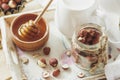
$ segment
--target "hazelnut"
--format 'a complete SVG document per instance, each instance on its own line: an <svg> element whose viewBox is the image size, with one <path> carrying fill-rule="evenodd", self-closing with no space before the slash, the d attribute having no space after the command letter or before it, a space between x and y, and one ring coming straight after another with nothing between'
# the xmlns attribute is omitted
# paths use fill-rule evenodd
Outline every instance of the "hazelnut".
<svg viewBox="0 0 120 80"><path fill-rule="evenodd" d="M5 10L8 10L10 7L9 8L8 4L4 3L0 6Z"/></svg>
<svg viewBox="0 0 120 80"><path fill-rule="evenodd" d="M40 67L45 68L47 65L45 58L43 58L39 60L38 61L37 63Z"/></svg>
<svg viewBox="0 0 120 80"><path fill-rule="evenodd" d="M34 58L36 58L40 56L40 54L39 53L35 53L31 56Z"/></svg>
<svg viewBox="0 0 120 80"><path fill-rule="evenodd" d="M2 49L1 38L0 40L0 49Z"/></svg>
<svg viewBox="0 0 120 80"><path fill-rule="evenodd" d="M69 58L71 55L71 51L69 50L70 51L66 51L66 54Z"/></svg>
<svg viewBox="0 0 120 80"><path fill-rule="evenodd" d="M10 1L8 0L2 0L3 3L8 3Z"/></svg>
<svg viewBox="0 0 120 80"><path fill-rule="evenodd" d="M55 77L57 77L60 73L60 69L57 69L53 71L52 75Z"/></svg>
<svg viewBox="0 0 120 80"><path fill-rule="evenodd" d="M97 55L92 55L94 56L88 56L86 57L89 61L93 63L96 62L97 62L98 58Z"/></svg>
<svg viewBox="0 0 120 80"><path fill-rule="evenodd" d="M44 46L43 51L45 55L49 55L50 51L50 47L45 47Z"/></svg>
<svg viewBox="0 0 120 80"><path fill-rule="evenodd" d="M10 0L8 4L10 8L16 8L17 5L15 1L14 0Z"/></svg>
<svg viewBox="0 0 120 80"><path fill-rule="evenodd" d="M9 76L4 80L11 80L12 78L13 77Z"/></svg>
<svg viewBox="0 0 120 80"><path fill-rule="evenodd" d="M112 57L112 55L110 53L108 56L108 59L111 59Z"/></svg>
<svg viewBox="0 0 120 80"><path fill-rule="evenodd" d="M49 78L50 76L49 72L46 71L42 73L42 77L45 79Z"/></svg>
<svg viewBox="0 0 120 80"><path fill-rule="evenodd" d="M15 0L16 3L20 3L22 1L20 0Z"/></svg>
<svg viewBox="0 0 120 80"><path fill-rule="evenodd" d="M62 68L65 70L69 69L69 65L68 64L64 64L63 63Z"/></svg>
<svg viewBox="0 0 120 80"><path fill-rule="evenodd" d="M0 7L2 5L2 1L0 1Z"/></svg>
<svg viewBox="0 0 120 80"><path fill-rule="evenodd" d="M58 60L56 58L52 58L49 60L49 64L53 67L56 67L58 64Z"/></svg>
<svg viewBox="0 0 120 80"><path fill-rule="evenodd" d="M77 78L81 78L85 77L85 74L80 72L80 74L79 72L77 76L79 77Z"/></svg>
<svg viewBox="0 0 120 80"><path fill-rule="evenodd" d="M22 76L22 80L28 80L27 76L24 74Z"/></svg>
<svg viewBox="0 0 120 80"><path fill-rule="evenodd" d="M25 57L23 57L22 56L21 61L23 64L27 64L29 61L29 59Z"/></svg>

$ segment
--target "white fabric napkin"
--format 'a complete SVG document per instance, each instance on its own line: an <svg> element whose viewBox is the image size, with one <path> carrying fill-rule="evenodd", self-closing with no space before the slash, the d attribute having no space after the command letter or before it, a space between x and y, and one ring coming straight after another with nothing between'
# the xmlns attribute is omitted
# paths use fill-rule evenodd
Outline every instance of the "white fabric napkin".
<svg viewBox="0 0 120 80"><path fill-rule="evenodd" d="M111 46L111 47L115 48L116 51L118 49L116 48L120 48L120 34L119 23L119 19L120 19L118 15L112 14L106 14L105 19L105 23L108 37L109 43ZM119 58L114 61L115 62L108 63L105 67L105 73L107 80L120 80L120 56ZM111 54L114 55L116 53L114 50ZM119 55L120 52L117 52Z"/></svg>
<svg viewBox="0 0 120 80"><path fill-rule="evenodd" d="M118 59L115 61L106 65L105 68L105 73L107 80L120 80L120 56L119 54L119 59Z"/></svg>
<svg viewBox="0 0 120 80"><path fill-rule="evenodd" d="M105 16L105 22L107 34L110 41L117 42L115 41L119 42L120 40L120 36L119 23L119 19L120 19L118 15L114 14L106 13ZM118 36L119 36L119 37L118 38Z"/></svg>

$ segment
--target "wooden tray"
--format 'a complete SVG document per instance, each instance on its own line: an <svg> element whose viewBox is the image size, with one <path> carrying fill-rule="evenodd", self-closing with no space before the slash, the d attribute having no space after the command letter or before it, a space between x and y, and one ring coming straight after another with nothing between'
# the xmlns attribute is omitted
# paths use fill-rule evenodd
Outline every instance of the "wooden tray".
<svg viewBox="0 0 120 80"><path fill-rule="evenodd" d="M44 16L44 17L47 21L49 23L50 31L50 36L48 41L44 46L44 47L38 50L30 52L20 50L19 48L14 45L12 41L10 36L11 36L9 31L10 25L12 21L15 17L20 15L24 13L22 13L5 17L2 17L0 20L2 35L2 40L3 50L5 54L7 62L9 66L13 80L22 80L22 77L21 77L23 74L26 75L28 80L45 80L42 77L42 72L47 71L49 71L51 76L50 80L81 80L79 79L86 80L97 80L102 79L100 80L105 80L105 78L104 73L97 74L95 75L91 75L87 72L82 70L75 65L71 56L69 59L64 53L67 49L70 49L71 45L69 40L63 35L62 35L56 27L54 20L54 9L49 9ZM49 59L54 57L58 59L59 60L59 64L57 68L60 68L61 72L59 76L57 77L53 77L52 75L52 71L55 69L48 65L47 68L44 69L38 66L37 64L37 60L43 57L47 59L47 64L49 60ZM43 49L45 46L49 46L51 49L50 55L47 56L43 54ZM70 69L68 71L64 71L61 67L61 63L62 64L67 62L70 66ZM23 58L21 57L25 57L29 59L29 63L26 65L20 62L20 58ZM84 72L86 76L83 78L78 78L77 75L80 72ZM109 60L109 62L113 61L117 56L115 53L113 58ZM30 11L30 13L35 13L39 13L40 11L41 10L37 10L35 11ZM118 52L113 51L117 49L112 48L112 51L116 53ZM109 53L111 53L111 50L109 50ZM24 12L28 14L29 12Z"/></svg>

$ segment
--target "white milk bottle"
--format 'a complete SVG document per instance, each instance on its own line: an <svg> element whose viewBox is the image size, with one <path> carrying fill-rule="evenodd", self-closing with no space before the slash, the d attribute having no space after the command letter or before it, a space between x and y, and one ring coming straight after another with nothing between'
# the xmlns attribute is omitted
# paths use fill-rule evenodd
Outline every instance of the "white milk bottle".
<svg viewBox="0 0 120 80"><path fill-rule="evenodd" d="M93 14L97 7L95 6L97 6L96 3L97 3L96 0L58 0L57 5L56 11L55 14L55 21L58 28L66 37L71 39L76 26L79 25L83 24L84 22L85 21Z"/></svg>

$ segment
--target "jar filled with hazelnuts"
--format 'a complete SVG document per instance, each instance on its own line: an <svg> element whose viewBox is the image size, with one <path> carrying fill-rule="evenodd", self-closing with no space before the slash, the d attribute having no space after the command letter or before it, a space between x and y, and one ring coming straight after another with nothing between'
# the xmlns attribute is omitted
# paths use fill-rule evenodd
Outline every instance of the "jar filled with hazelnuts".
<svg viewBox="0 0 120 80"><path fill-rule="evenodd" d="M75 61L79 67L83 69L88 70L91 72L95 72L94 73L100 69L102 69L103 70L105 65L107 62L107 36L105 35L103 27L100 26L96 24L92 23L87 23L82 25L81 25L80 29L77 29L74 33L73 37L72 38L72 45L73 53L72 53L74 57Z"/></svg>

